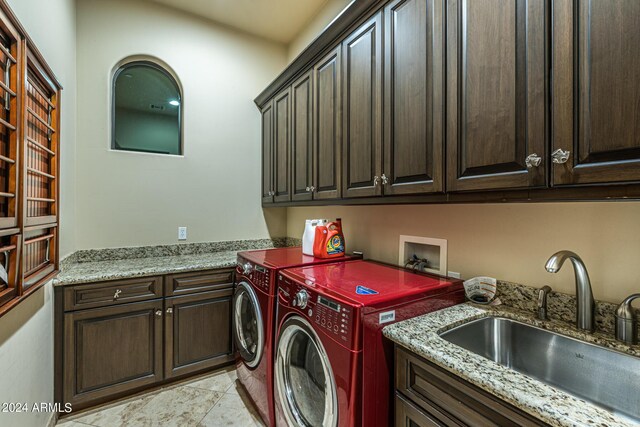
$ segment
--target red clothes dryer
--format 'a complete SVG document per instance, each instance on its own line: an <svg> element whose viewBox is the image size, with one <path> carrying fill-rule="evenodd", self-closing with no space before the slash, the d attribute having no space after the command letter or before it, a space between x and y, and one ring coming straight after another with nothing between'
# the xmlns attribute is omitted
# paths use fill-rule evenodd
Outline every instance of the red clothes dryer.
<svg viewBox="0 0 640 427"><path fill-rule="evenodd" d="M277 327L275 345L274 395L277 426L392 426L393 362L393 344L382 336L382 328L389 324L464 302L463 284L460 280L437 277L367 261L352 261L341 263L288 269L279 274L278 285Z"/></svg>
<svg viewBox="0 0 640 427"><path fill-rule="evenodd" d="M276 301L275 296L277 287L276 282L277 273L283 268L307 265L341 262L355 258L349 256L331 259L321 259L303 254L300 247L245 251L238 253L236 272L236 286L233 302L233 334L237 352L236 363L238 378L243 385L263 420L267 425L274 426L273 385L273 347Z"/></svg>

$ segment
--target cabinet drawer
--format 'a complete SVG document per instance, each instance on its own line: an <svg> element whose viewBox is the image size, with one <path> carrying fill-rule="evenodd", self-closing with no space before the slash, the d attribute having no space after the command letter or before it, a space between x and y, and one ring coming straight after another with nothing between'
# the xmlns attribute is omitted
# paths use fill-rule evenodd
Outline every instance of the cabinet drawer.
<svg viewBox="0 0 640 427"><path fill-rule="evenodd" d="M219 269L196 272L167 275L165 281L165 296L174 296L199 292L210 291L233 285L234 268Z"/></svg>
<svg viewBox="0 0 640 427"><path fill-rule="evenodd" d="M396 346L396 389L402 394L407 397L421 409L439 421L443 425L471 425L494 426L546 426L543 422L532 417L522 411L433 364L401 348Z"/></svg>
<svg viewBox="0 0 640 427"><path fill-rule="evenodd" d="M64 288L64 301L65 311L71 311L81 309L92 308L146 300L162 297L162 277L157 276L105 282L103 283L93 283L71 286Z"/></svg>

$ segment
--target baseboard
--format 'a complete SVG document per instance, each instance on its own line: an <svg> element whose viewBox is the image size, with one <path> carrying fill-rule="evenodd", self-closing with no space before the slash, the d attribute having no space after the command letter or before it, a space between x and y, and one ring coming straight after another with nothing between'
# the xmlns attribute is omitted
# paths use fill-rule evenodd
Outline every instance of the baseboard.
<svg viewBox="0 0 640 427"><path fill-rule="evenodd" d="M57 423L59 416L58 412L57 411L52 413L46 425L46 427L54 427Z"/></svg>

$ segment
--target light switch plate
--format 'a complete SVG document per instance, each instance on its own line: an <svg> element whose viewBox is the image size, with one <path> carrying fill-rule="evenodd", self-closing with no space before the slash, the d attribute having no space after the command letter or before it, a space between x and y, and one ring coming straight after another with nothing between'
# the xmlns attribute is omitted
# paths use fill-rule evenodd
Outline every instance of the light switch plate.
<svg viewBox="0 0 640 427"><path fill-rule="evenodd" d="M182 227L178 227L178 240L187 240L187 227L184 227L180 226Z"/></svg>

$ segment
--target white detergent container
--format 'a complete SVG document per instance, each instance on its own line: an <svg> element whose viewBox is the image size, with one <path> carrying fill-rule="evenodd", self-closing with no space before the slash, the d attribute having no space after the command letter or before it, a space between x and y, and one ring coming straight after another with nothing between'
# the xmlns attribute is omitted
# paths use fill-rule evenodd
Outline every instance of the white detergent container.
<svg viewBox="0 0 640 427"><path fill-rule="evenodd" d="M302 252L306 255L313 256L313 251L315 236L315 228L320 225L326 225L329 221L326 219L307 219L305 222L305 226L303 235L302 240Z"/></svg>

